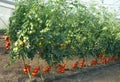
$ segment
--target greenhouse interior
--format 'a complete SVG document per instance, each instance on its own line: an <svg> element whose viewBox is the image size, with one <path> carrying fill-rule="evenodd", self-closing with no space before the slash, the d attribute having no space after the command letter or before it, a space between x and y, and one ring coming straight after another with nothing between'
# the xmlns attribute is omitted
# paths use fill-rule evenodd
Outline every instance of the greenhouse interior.
<svg viewBox="0 0 120 82"><path fill-rule="evenodd" d="M120 82L120 0L0 0L0 82Z"/></svg>

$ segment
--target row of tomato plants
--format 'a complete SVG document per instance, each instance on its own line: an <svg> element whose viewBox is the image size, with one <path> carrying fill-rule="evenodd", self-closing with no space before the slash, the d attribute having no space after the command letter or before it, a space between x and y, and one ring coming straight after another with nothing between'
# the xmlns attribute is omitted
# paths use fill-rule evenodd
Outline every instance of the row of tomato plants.
<svg viewBox="0 0 120 82"><path fill-rule="evenodd" d="M5 37L6 43L6 49L11 51L10 52L11 63L15 62L18 59L16 58L20 58L24 61L25 69L26 70L30 69L30 65L26 66L25 59L29 59L33 60L34 57L37 53L39 55L38 59L42 59L46 61L47 62L49 66L44 69L46 73L48 69L49 71L51 67L52 66L56 65L63 61L64 58L70 59L77 56L79 58L84 60L81 64L81 66L84 66L85 58L90 55L91 55L96 59L92 61L92 65L97 64L97 57L100 52L100 56L104 59L102 59L103 63L106 63L106 61L111 60L109 59L105 59L110 57L111 59L112 60L116 60L115 57L119 57L120 53L120 27L119 20L116 20L115 15L107 11L108 10L103 7L101 7L101 6L97 8L93 6L88 6L88 7L76 0L70 2L66 2L66 0L48 0L47 2L43 2L38 0L25 0L19 1L16 0L15 10L13 14L10 18L10 23L6 33L7 37ZM65 66L66 65L58 65L59 72L64 72ZM73 68L77 68L78 63L77 61L73 67ZM37 72L39 71L37 68L32 72Z"/></svg>

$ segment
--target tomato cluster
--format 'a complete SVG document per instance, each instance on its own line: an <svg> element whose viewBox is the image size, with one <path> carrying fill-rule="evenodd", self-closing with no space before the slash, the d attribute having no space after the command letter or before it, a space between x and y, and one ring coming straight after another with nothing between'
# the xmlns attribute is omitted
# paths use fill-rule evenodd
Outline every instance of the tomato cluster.
<svg viewBox="0 0 120 82"><path fill-rule="evenodd" d="M5 46L6 50L10 50L10 41L9 36L5 36L6 45Z"/></svg>
<svg viewBox="0 0 120 82"><path fill-rule="evenodd" d="M25 66L24 64L24 69L23 70L25 74L27 74L31 72L31 66L26 64ZM38 66L33 69L35 70L33 70L31 75L34 76L36 76L38 73L40 69L40 66Z"/></svg>
<svg viewBox="0 0 120 82"><path fill-rule="evenodd" d="M64 73L66 65L67 64L61 64L63 65L58 64L57 68L57 72L60 73Z"/></svg>

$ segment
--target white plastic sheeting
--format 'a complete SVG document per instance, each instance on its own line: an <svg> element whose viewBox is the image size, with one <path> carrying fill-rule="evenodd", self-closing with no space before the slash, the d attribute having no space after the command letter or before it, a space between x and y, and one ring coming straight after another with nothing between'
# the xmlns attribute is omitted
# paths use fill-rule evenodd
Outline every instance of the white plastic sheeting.
<svg viewBox="0 0 120 82"><path fill-rule="evenodd" d="M14 10L14 4L13 3L8 1L8 2L4 0L0 0L0 29L6 29L4 28L8 27L9 22L9 18L12 14L12 13Z"/></svg>

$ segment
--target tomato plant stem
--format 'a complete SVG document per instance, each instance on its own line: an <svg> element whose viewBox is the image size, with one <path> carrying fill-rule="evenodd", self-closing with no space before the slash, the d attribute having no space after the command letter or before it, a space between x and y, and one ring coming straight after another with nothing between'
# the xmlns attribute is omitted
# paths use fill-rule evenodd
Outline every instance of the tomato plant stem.
<svg viewBox="0 0 120 82"><path fill-rule="evenodd" d="M32 82L32 78L29 70L28 68L27 70L28 74L27 72L30 82ZM22 58L24 67L26 64L23 56Z"/></svg>

